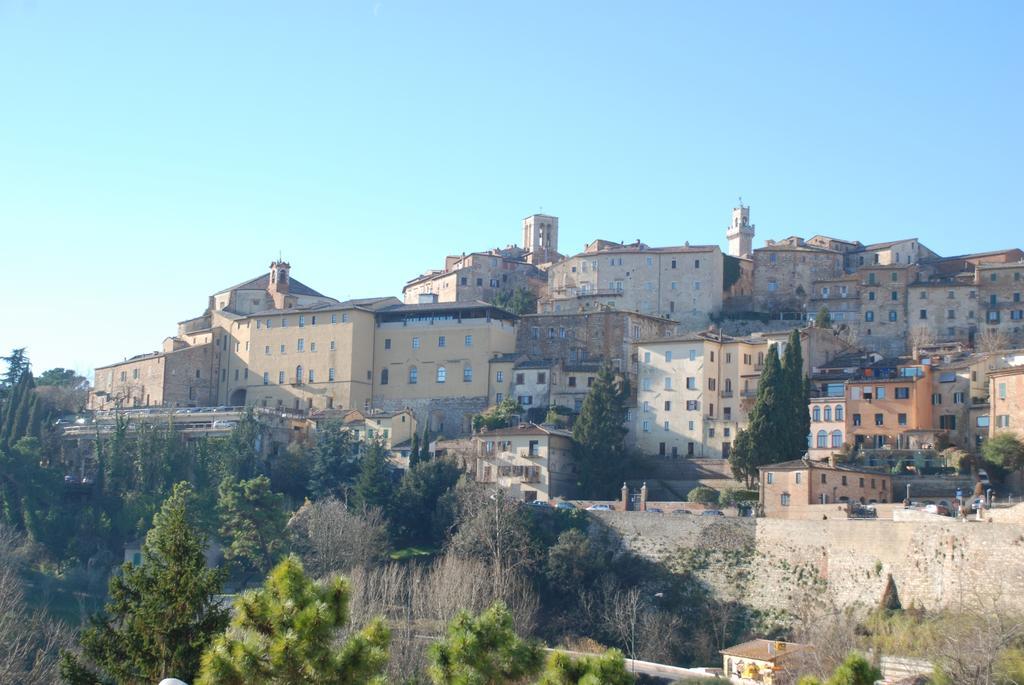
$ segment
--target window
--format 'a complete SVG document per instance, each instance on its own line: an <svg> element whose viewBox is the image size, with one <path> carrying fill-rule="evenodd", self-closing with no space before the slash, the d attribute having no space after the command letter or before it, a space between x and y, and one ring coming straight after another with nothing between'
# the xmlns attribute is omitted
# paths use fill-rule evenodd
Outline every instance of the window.
<svg viewBox="0 0 1024 685"><path fill-rule="evenodd" d="M415 349L419 349L420 347L420 338L418 337L413 337L412 340L412 348Z"/></svg>
<svg viewBox="0 0 1024 685"><path fill-rule="evenodd" d="M817 448L826 448L827 446L828 435L826 431L820 430L817 434L817 440L816 444Z"/></svg>
<svg viewBox="0 0 1024 685"><path fill-rule="evenodd" d="M668 420L663 421L663 430L667 433L670 429L670 425Z"/></svg>
<svg viewBox="0 0 1024 685"><path fill-rule="evenodd" d="M568 387L574 388L577 387L577 378L574 376L570 376L569 375L567 385L568 383Z"/></svg>
<svg viewBox="0 0 1024 685"><path fill-rule="evenodd" d="M264 372L263 375L263 385L269 385L269 372Z"/></svg>
<svg viewBox="0 0 1024 685"><path fill-rule="evenodd" d="M854 426L861 426L862 424L861 418L861 414L855 412L852 416L852 421Z"/></svg>
<svg viewBox="0 0 1024 685"><path fill-rule="evenodd" d="M906 426L907 424L907 414L905 413L899 413L898 416L898 425L902 426Z"/></svg>
<svg viewBox="0 0 1024 685"><path fill-rule="evenodd" d="M696 381L696 377L686 377L686 390L696 390L697 388Z"/></svg>
<svg viewBox="0 0 1024 685"><path fill-rule="evenodd" d="M446 383L446 368L443 366L438 366L436 374L436 383Z"/></svg>
<svg viewBox="0 0 1024 685"><path fill-rule="evenodd" d="M278 380L278 384L284 384L285 380L285 372L283 371L279 371Z"/></svg>
<svg viewBox="0 0 1024 685"><path fill-rule="evenodd" d="M844 409L842 405L836 405L834 411L835 421L842 421L844 418Z"/></svg>
<svg viewBox="0 0 1024 685"><path fill-rule="evenodd" d="M781 506L790 506L790 497L789 493L781 493L780 500Z"/></svg>
<svg viewBox="0 0 1024 685"><path fill-rule="evenodd" d="M873 291L869 291L868 294L868 300L873 302L876 298L876 293Z"/></svg>
<svg viewBox="0 0 1024 685"><path fill-rule="evenodd" d="M389 381L389 369L385 368L381 369L380 376L380 385L387 385Z"/></svg>
<svg viewBox="0 0 1024 685"><path fill-rule="evenodd" d="M1009 415L996 415L996 426L1003 428L1009 427L1010 423L1010 419Z"/></svg>
<svg viewBox="0 0 1024 685"><path fill-rule="evenodd" d="M898 282L899 278L898 272L894 271L892 272L891 273L891 281L894 282ZM896 299L895 297L892 299Z"/></svg>
<svg viewBox="0 0 1024 685"><path fill-rule="evenodd" d="M337 322L337 314L331 314L331 322L332 324L336 324Z"/></svg>
<svg viewBox="0 0 1024 685"><path fill-rule="evenodd" d="M413 366L409 368L408 377L408 384L417 384L418 380L418 371L417 367Z"/></svg>
<svg viewBox="0 0 1024 685"><path fill-rule="evenodd" d="M817 422L821 422L821 410L819 406L814 406L812 413L812 421Z"/></svg>
<svg viewBox="0 0 1024 685"><path fill-rule="evenodd" d="M692 349L688 351L689 355L689 361L695 361L696 359L696 350Z"/></svg>
<svg viewBox="0 0 1024 685"><path fill-rule="evenodd" d="M827 483L827 474L823 473L822 473L820 477L820 481L823 485Z"/></svg>
<svg viewBox="0 0 1024 685"><path fill-rule="evenodd" d="M773 484L774 480L774 473L769 471L766 475L766 483L770 485L771 484Z"/></svg>
<svg viewBox="0 0 1024 685"><path fill-rule="evenodd" d="M463 378L464 382L472 382L473 378L473 374L472 367L466 365L464 368Z"/></svg>
<svg viewBox="0 0 1024 685"><path fill-rule="evenodd" d="M305 327L305 317L304 315L300 315L298 319L298 325L301 329L301 327Z"/></svg>
<svg viewBox="0 0 1024 685"><path fill-rule="evenodd" d="M947 318L948 320L952 320L956 318L956 314L955 310L951 309L947 309Z"/></svg>
<svg viewBox="0 0 1024 685"><path fill-rule="evenodd" d="M939 393L932 393L932 405L942 405L942 395Z"/></svg>
<svg viewBox="0 0 1024 685"><path fill-rule="evenodd" d="M496 382L500 383L504 381L504 372L500 370L496 372Z"/></svg>
<svg viewBox="0 0 1024 685"><path fill-rule="evenodd" d="M303 368L301 365L297 365L295 371L295 382L301 384L303 380Z"/></svg>
<svg viewBox="0 0 1024 685"><path fill-rule="evenodd" d="M328 371L328 379L331 383L335 381L335 369L331 366Z"/></svg>
<svg viewBox="0 0 1024 685"><path fill-rule="evenodd" d="M281 326L283 327L287 327L288 325L288 321L287 317L282 317L281 322Z"/></svg>
<svg viewBox="0 0 1024 685"><path fill-rule="evenodd" d="M299 338L298 340L297 338L297 351L299 352L303 352L305 348L305 342L303 338Z"/></svg>
<svg viewBox="0 0 1024 685"><path fill-rule="evenodd" d="M875 387L875 399L885 399L885 387L881 386Z"/></svg>
<svg viewBox="0 0 1024 685"><path fill-rule="evenodd" d="M314 383L315 381L315 374L313 369L309 369L308 372L308 382L310 383Z"/></svg>
<svg viewBox="0 0 1024 685"><path fill-rule="evenodd" d="M874 312L868 309L865 313L865 321L869 322L873 322L874 320Z"/></svg>
<svg viewBox="0 0 1024 685"><path fill-rule="evenodd" d="M842 432L838 430L834 430L831 435L831 448L838 448L842 447L843 439Z"/></svg>
<svg viewBox="0 0 1024 685"><path fill-rule="evenodd" d="M1006 383L999 383L997 388L998 394L999 399L1005 400L1007 396L1007 388Z"/></svg>
<svg viewBox="0 0 1024 685"><path fill-rule="evenodd" d="M699 411L699 401L695 400L686 400L686 411Z"/></svg>
<svg viewBox="0 0 1024 685"><path fill-rule="evenodd" d="M898 301L899 297L898 296L898 291L893 290L892 292L891 290L891 300L894 301Z"/></svg>
<svg viewBox="0 0 1024 685"><path fill-rule="evenodd" d="M503 393L498 392L495 396L495 402L496 404L500 404L503 400Z"/></svg>
<svg viewBox="0 0 1024 685"><path fill-rule="evenodd" d="M525 373L521 372L515 374L515 385L521 385L525 383Z"/></svg>
<svg viewBox="0 0 1024 685"><path fill-rule="evenodd" d="M672 352L673 351L669 350L665 352L665 361L667 362L671 362L672 360Z"/></svg>
<svg viewBox="0 0 1024 685"><path fill-rule="evenodd" d="M909 399L909 387L895 387L895 398L900 400L905 399Z"/></svg>
<svg viewBox="0 0 1024 685"><path fill-rule="evenodd" d="M828 422L832 421L832 409L830 405L825 405L823 411L824 421Z"/></svg>
<svg viewBox="0 0 1024 685"><path fill-rule="evenodd" d="M898 320L898 316L896 311L894 310L890 310L889 313L889 321L894 322Z"/></svg>
<svg viewBox="0 0 1024 685"><path fill-rule="evenodd" d="M641 382L642 390L646 391L650 391L652 388L652 383L650 378L643 378Z"/></svg>
<svg viewBox="0 0 1024 685"><path fill-rule="evenodd" d="M671 267L672 269L676 269L677 267L677 261L676 259L672 259L671 262Z"/></svg>
<svg viewBox="0 0 1024 685"><path fill-rule="evenodd" d="M943 415L939 417L940 421L940 429L951 430L956 430L956 415Z"/></svg>
<svg viewBox="0 0 1024 685"><path fill-rule="evenodd" d="M965 404L965 393L961 391L959 392L953 392L953 404Z"/></svg>
<svg viewBox="0 0 1024 685"><path fill-rule="evenodd" d="M926 309L922 309L920 310L919 311L919 319L924 320L928 319L928 314Z"/></svg>
<svg viewBox="0 0 1024 685"><path fill-rule="evenodd" d="M644 420L642 423L642 431L645 432L650 432L650 428L651 424L649 420Z"/></svg>
<svg viewBox="0 0 1024 685"><path fill-rule="evenodd" d="M669 390L673 389L672 388L672 381L671 377L666 376L664 379L664 389Z"/></svg>
<svg viewBox="0 0 1024 685"><path fill-rule="evenodd" d="M438 341L437 345L440 349L441 348L445 347L446 343L446 336L442 335L438 337Z"/></svg>
<svg viewBox="0 0 1024 685"><path fill-rule="evenodd" d="M316 344L315 342L311 342L310 345L310 351L312 352L316 352Z"/></svg>
<svg viewBox="0 0 1024 685"><path fill-rule="evenodd" d="M884 426L884 415L881 413L876 413L874 416L874 422L876 426Z"/></svg>
<svg viewBox="0 0 1024 685"><path fill-rule="evenodd" d="M279 349L281 354L285 354L286 353L286 349L284 344L281 344Z"/></svg>
<svg viewBox="0 0 1024 685"><path fill-rule="evenodd" d="M386 350L390 350L391 348L391 339L389 338L385 338L384 341L384 349ZM332 344L331 349L335 349L334 347L334 343L332 340Z"/></svg>
<svg viewBox="0 0 1024 685"><path fill-rule="evenodd" d="M671 409L671 401L666 400L665 402L664 400L664 410L666 411L670 411Z"/></svg>
<svg viewBox="0 0 1024 685"><path fill-rule="evenodd" d="M546 372L540 371L537 372L536 381L538 384L546 384Z"/></svg>
<svg viewBox="0 0 1024 685"><path fill-rule="evenodd" d="M473 336L471 335L466 335L465 338L465 343L464 343L466 347L469 347L473 345Z"/></svg>

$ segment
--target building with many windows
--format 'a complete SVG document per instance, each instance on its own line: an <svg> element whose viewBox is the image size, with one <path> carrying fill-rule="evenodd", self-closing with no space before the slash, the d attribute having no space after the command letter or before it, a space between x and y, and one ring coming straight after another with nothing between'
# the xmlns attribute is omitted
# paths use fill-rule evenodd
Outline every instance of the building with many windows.
<svg viewBox="0 0 1024 685"><path fill-rule="evenodd" d="M775 518L803 518L807 516L809 505L840 503L857 503L861 504L886 503L892 500L892 477L882 472L836 464L832 461L815 461L808 459L801 459L767 465L759 468L759 498L765 516Z"/></svg>
<svg viewBox="0 0 1024 685"><path fill-rule="evenodd" d="M473 437L472 444L475 478L477 482L494 484L500 487L512 497L526 502L547 501L554 497L568 497L574 494L576 478L575 466L572 459L572 433L546 425L522 424L514 427L482 431Z"/></svg>

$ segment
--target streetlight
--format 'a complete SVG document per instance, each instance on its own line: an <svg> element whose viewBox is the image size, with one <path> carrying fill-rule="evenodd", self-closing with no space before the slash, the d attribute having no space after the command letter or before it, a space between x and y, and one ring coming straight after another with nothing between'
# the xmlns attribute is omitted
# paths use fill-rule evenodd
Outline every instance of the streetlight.
<svg viewBox="0 0 1024 685"><path fill-rule="evenodd" d="M911 494L910 496L911 484L907 482L906 487L906 500L908 504L909 505L911 501Z"/></svg>

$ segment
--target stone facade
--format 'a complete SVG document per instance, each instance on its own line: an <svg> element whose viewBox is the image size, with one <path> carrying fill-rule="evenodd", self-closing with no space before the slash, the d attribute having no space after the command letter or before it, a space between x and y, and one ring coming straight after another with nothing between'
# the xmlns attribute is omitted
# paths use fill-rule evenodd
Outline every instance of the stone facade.
<svg viewBox="0 0 1024 685"><path fill-rule="evenodd" d="M806 313L807 304L814 289L814 281L834 279L843 274L843 258L842 253L806 244L801 238L792 237L778 242L769 241L764 247L755 249L753 254L754 276L754 310L772 313Z"/></svg>
<svg viewBox="0 0 1024 685"><path fill-rule="evenodd" d="M554 497L564 497L573 493L576 479L575 468L572 458L572 436L569 432L551 427L532 424L525 424L520 426L481 432L472 439L474 477L478 482L495 484L514 498L523 501L548 501Z"/></svg>
<svg viewBox="0 0 1024 685"><path fill-rule="evenodd" d="M170 350L137 356L120 363L96 368L93 388L89 395L88 408L92 410L138 407L183 407L206 406L214 403L215 379L218 367L212 344L206 343L196 345L174 344L173 339L169 339Z"/></svg>
<svg viewBox="0 0 1024 685"><path fill-rule="evenodd" d="M522 259L521 250L510 249L506 250L495 250L447 257L444 270L427 273L407 283L403 289L403 297L406 304L428 303L491 301L501 293L523 289L539 295L546 282L545 273Z"/></svg>
<svg viewBox="0 0 1024 685"><path fill-rule="evenodd" d="M760 503L766 517L783 518L805 518L804 513L808 506L839 503L859 503L863 504L886 503L893 499L893 488L891 476L881 472L834 465L828 462L820 462L804 459L768 465L759 468L760 485L759 489Z"/></svg>
<svg viewBox="0 0 1024 685"><path fill-rule="evenodd" d="M538 311L542 313L568 313L596 311L606 308L628 311L675 320L687 326L701 328L708 324L710 315L721 310L723 299L723 255L717 246L687 246L652 248L638 241L627 245L598 240L588 245L585 251L549 267L547 293L539 302Z"/></svg>

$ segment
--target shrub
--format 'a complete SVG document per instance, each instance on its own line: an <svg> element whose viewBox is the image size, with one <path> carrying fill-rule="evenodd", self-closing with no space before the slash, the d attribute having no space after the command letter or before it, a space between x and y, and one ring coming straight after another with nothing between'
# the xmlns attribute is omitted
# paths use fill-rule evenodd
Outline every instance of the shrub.
<svg viewBox="0 0 1024 685"><path fill-rule="evenodd" d="M713 504L718 502L718 493L713 489L703 486L699 486L692 489L687 496L687 501L692 503Z"/></svg>

